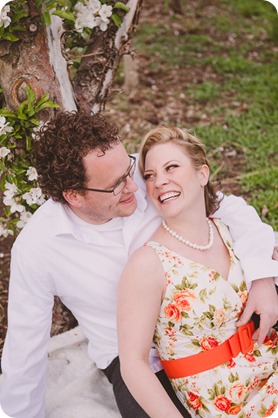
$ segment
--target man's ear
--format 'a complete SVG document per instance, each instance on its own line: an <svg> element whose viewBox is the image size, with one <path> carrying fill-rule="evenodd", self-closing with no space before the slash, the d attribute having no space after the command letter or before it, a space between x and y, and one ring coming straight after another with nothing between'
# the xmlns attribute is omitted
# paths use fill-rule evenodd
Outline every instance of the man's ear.
<svg viewBox="0 0 278 418"><path fill-rule="evenodd" d="M76 191L72 189L69 189L65 191L64 190L63 195L64 199L68 202L68 204L74 207L80 207L81 205L81 195Z"/></svg>
<svg viewBox="0 0 278 418"><path fill-rule="evenodd" d="M203 164L200 170L199 169L200 185L204 187L208 183L210 171L208 165L204 164Z"/></svg>

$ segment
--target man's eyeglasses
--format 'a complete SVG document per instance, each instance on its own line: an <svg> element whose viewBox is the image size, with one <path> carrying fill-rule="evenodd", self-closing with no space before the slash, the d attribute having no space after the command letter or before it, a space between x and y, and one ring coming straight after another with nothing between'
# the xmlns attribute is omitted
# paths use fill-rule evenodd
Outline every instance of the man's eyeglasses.
<svg viewBox="0 0 278 418"><path fill-rule="evenodd" d="M136 158L133 156L129 155L130 159L130 165L126 174L120 178L113 188L111 189L99 189L83 187L79 187L78 190L85 190L98 192L109 193L113 193L114 195L115 196L122 192L122 191L125 187L127 183L127 177L133 178L136 166Z"/></svg>

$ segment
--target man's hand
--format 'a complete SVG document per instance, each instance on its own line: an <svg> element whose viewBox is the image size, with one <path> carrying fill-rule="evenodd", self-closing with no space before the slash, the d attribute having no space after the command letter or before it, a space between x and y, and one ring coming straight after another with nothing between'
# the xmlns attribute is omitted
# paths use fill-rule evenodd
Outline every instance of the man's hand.
<svg viewBox="0 0 278 418"><path fill-rule="evenodd" d="M253 280L249 294L246 306L242 315L240 319L236 325L238 326L245 325L250 319L253 313L257 313L260 317L260 325L258 329L254 332L253 337L254 340L257 340L258 344L262 344L270 328L275 325L278 319L278 297L275 286L273 278L264 278L264 279Z"/></svg>

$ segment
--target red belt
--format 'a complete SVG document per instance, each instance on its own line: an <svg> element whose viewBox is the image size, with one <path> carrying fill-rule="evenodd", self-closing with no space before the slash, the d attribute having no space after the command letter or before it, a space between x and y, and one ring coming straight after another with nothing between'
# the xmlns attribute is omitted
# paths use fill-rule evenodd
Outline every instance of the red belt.
<svg viewBox="0 0 278 418"><path fill-rule="evenodd" d="M252 336L255 329L253 321L251 321L245 325L239 327L236 333L232 335L229 339L212 349L207 351L203 351L195 355L173 360L160 360L166 373L169 378L179 378L193 375L213 368L228 361L233 358L234 358L241 352L245 354L253 349L254 343Z"/></svg>

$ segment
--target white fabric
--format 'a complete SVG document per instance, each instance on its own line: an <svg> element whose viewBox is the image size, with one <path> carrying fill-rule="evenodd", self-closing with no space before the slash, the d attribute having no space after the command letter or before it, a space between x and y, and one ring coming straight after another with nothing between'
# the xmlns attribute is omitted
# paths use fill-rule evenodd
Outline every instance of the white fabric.
<svg viewBox="0 0 278 418"><path fill-rule="evenodd" d="M219 210L217 211L217 215L224 223L230 227L230 231L234 241L233 248L236 255L240 260L245 276L246 281L250 288L251 281L266 277L275 277L276 284L278 284L278 276L277 269L278 263L272 259L273 250L275 243L275 236L272 228L263 222L257 223L258 216L256 211L253 207L249 206L249 212L247 217L246 215L244 201L241 197L229 196L228 199L224 199ZM229 206L229 220L226 215L227 203ZM235 205L234 210L231 210L233 205ZM250 235L249 235L252 230L252 240ZM242 204L240 207L240 200Z"/></svg>
<svg viewBox="0 0 278 418"><path fill-rule="evenodd" d="M48 353L47 381L46 400L46 418L121 418L114 397L112 387L103 373L94 364L88 356L87 349L88 343L79 326L71 330L51 338ZM8 416L3 413L0 407L0 418ZM0 388L3 379L0 375Z"/></svg>
<svg viewBox="0 0 278 418"><path fill-rule="evenodd" d="M118 410L114 397L112 387L103 372L100 371L90 359L87 352L87 341L79 327L65 333L54 337L50 340L48 363L46 400L46 418L118 418L121 416Z"/></svg>
<svg viewBox="0 0 278 418"><path fill-rule="evenodd" d="M9 325L3 353L2 367L5 379L2 387L0 401L2 407L15 418L45 418L44 396L46 383L45 374L47 363L47 347L51 322L51 315L54 295L58 295L66 306L72 311L87 339L89 357L101 368L105 368L117 355L116 310L117 286L122 269L131 253L146 241L161 222L160 218L146 200L144 191L142 187L136 194L139 207L132 216L123 219L122 231L117 230L117 222L111 221L111 237L109 233L110 222L102 226L87 225L73 217L65 206L49 201L39 208L20 234L13 247L9 296ZM243 200L231 196L225 198L218 213L224 223L231 227L231 233L235 240L235 252L240 259L242 253L245 258L243 266L247 277L255 279L261 277L278 276L278 264L271 260L274 237L271 228L261 223L254 210L246 205ZM256 243L259 235L260 251L247 243ZM156 372L160 367L156 357L152 363ZM121 242L115 242L115 234L122 234Z"/></svg>

